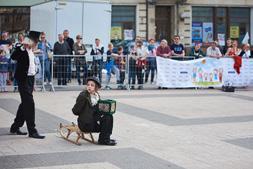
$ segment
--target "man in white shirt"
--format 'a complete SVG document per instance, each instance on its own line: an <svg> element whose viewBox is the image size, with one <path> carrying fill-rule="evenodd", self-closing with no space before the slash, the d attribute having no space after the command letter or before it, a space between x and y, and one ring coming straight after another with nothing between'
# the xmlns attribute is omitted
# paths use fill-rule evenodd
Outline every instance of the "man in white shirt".
<svg viewBox="0 0 253 169"><path fill-rule="evenodd" d="M210 47L208 47L206 52L206 56L215 58L219 58L223 56L222 55L219 48L216 46L216 42L214 41L212 42L210 43L212 43Z"/></svg>
<svg viewBox="0 0 253 169"><path fill-rule="evenodd" d="M29 137L39 139L43 139L46 137L39 134L35 127L35 104L33 99L34 77L36 73L35 57L33 51L32 51L34 47L36 47L36 40L32 40L28 38L24 38L26 39L18 46L16 46L16 48L12 54L11 57L12 59L17 61L17 65L15 75L15 79L17 80L18 84L18 88L21 98L21 103L18 108L15 120L10 129L10 133L18 135L25 135L28 133L20 131L20 127L22 127L24 123L25 122L26 122L29 135ZM31 38L33 34L35 32L31 31L30 30L29 36L31 36L30 38ZM39 36L37 33L36 34Z"/></svg>

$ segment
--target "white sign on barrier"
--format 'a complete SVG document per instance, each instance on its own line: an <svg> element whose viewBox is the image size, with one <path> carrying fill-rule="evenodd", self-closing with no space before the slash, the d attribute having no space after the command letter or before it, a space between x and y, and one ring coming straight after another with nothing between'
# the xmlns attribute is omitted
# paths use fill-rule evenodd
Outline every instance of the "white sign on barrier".
<svg viewBox="0 0 253 169"><path fill-rule="evenodd" d="M219 59L211 58L204 58L188 61L179 61L157 57L157 68L158 72L157 77L157 85L163 87L171 87L173 88L178 87L182 88L191 87L221 87L224 83L228 81L234 85L232 86L246 86L253 85L253 59L243 59L241 70L241 74L237 74L233 67L234 63L234 60L230 58L223 58Z"/></svg>

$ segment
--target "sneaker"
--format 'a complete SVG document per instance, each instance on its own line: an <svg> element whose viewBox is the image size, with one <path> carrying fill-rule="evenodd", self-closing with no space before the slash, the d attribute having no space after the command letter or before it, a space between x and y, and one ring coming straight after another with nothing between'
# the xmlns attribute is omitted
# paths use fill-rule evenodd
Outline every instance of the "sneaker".
<svg viewBox="0 0 253 169"><path fill-rule="evenodd" d="M143 86L138 86L138 89L141 90L143 89Z"/></svg>
<svg viewBox="0 0 253 169"><path fill-rule="evenodd" d="M113 89L109 86L106 86L105 88L106 90L110 90Z"/></svg>

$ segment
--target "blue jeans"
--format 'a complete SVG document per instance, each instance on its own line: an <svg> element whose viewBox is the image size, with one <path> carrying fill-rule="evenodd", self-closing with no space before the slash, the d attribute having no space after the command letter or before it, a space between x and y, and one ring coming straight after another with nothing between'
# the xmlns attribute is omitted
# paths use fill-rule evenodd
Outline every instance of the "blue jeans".
<svg viewBox="0 0 253 169"><path fill-rule="evenodd" d="M45 83L47 79L49 83L50 81L51 83L51 60L48 59L48 58L44 60L44 62L43 61L40 57L41 68L42 66L42 72L44 72L44 81ZM43 67L43 63L44 63L44 67ZM43 69L44 68L44 71Z"/></svg>
<svg viewBox="0 0 253 169"><path fill-rule="evenodd" d="M95 69L94 72L94 76L96 76L97 78L97 75L101 84L102 80L102 75L103 63L103 59L98 59L100 60L95 60L93 61L94 69Z"/></svg>
<svg viewBox="0 0 253 169"><path fill-rule="evenodd" d="M81 84L81 79L80 75L81 71L81 66L83 69L83 84L85 84L87 76L87 70L88 72L87 67L87 65L86 64L82 65L81 64L77 64L76 67L76 74L79 85Z"/></svg>
<svg viewBox="0 0 253 169"><path fill-rule="evenodd" d="M108 64L106 66L107 73L106 76L106 85L108 86L110 82L111 77L111 73L114 73L116 75L117 83L119 83L120 79L120 74L119 70L117 66L113 64L112 65Z"/></svg>
<svg viewBox="0 0 253 169"><path fill-rule="evenodd" d="M136 73L137 75L136 68L136 60L132 58L130 58L129 61L129 79L128 77L129 81L128 79L129 86L130 84L135 85L136 81Z"/></svg>
<svg viewBox="0 0 253 169"><path fill-rule="evenodd" d="M154 80L154 78L155 72L157 68L156 63L156 58L154 57L147 57L146 61L147 60L146 68L145 77L145 82L149 81L148 80L149 74L151 70L151 84Z"/></svg>

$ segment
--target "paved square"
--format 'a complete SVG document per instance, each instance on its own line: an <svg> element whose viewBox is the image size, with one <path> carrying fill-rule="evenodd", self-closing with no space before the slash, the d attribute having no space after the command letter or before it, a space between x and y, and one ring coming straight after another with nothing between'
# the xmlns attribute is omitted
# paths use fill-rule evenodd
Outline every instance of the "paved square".
<svg viewBox="0 0 253 169"><path fill-rule="evenodd" d="M120 91L116 90L110 91L101 91L101 97L106 98L117 99L117 112L114 116L115 119L113 137L119 141L116 147L99 146L83 141L81 146L77 146L62 139L56 133L59 123L67 124L72 122L76 122L76 118L71 111L79 91L59 91L55 93L49 92L35 92L34 97L36 105L36 122L39 132L46 135L46 140L37 140L29 138L26 136L17 136L9 135L9 127L13 120L20 100L18 93L9 93L1 94L0 99L0 169L20 168L31 169L37 168L44 169L55 168L70 169L82 168L91 169L183 169L252 169L253 163L253 105L253 90L247 90L237 91L234 93L225 93L218 90L169 90L164 90ZM25 126L22 130L26 130Z"/></svg>

